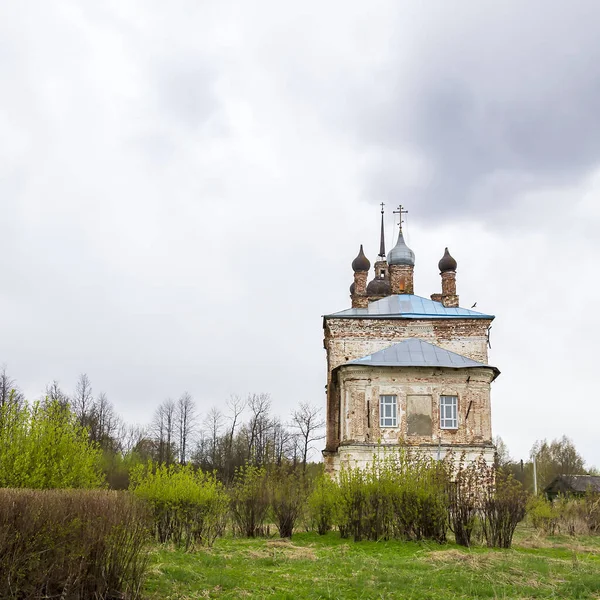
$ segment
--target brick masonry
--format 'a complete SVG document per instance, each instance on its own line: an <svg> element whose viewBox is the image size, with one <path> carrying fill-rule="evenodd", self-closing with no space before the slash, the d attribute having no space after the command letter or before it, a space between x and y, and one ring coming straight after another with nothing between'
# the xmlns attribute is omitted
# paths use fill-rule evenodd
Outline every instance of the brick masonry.
<svg viewBox="0 0 600 600"><path fill-rule="evenodd" d="M366 356L408 338L419 338L487 365L488 331L490 319L354 319L326 318L324 344L327 352L328 368L327 442L324 454L327 470L334 472L340 468L342 458L364 464L381 446L392 447L402 445L417 446L433 454L444 453L451 448L472 454L481 452L493 457L491 424L490 385L493 375L492 369L474 369L390 368L359 366L341 366L349 361ZM407 400L408 396L427 397L431 407L431 435L408 435ZM440 430L439 409L439 395L458 395L459 426L457 430ZM381 428L379 424L379 397L382 393L397 395L398 409L398 423L396 428Z"/></svg>

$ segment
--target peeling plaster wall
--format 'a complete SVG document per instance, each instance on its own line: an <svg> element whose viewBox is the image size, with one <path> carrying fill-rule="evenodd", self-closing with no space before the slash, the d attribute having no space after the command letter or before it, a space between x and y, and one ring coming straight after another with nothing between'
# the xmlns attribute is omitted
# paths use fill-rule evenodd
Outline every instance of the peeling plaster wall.
<svg viewBox="0 0 600 600"><path fill-rule="evenodd" d="M400 445L423 448L431 455L437 455L439 447L452 448L459 452L466 451L469 456L476 456L483 451L493 457L491 421L490 386L494 373L491 369L455 369L420 367L406 368L355 366L343 366L335 372L332 389L331 406L337 407L337 424L328 423L327 450L324 454L327 468L334 472L338 470L343 457L364 461L372 459L373 452L382 447L396 447ZM440 429L440 395L457 396L458 429ZM397 427L380 427L380 395L395 395L397 399ZM409 414L421 415L421 424L416 427L409 427ZM422 416L430 416L425 428ZM353 458L349 455L355 451L359 453Z"/></svg>
<svg viewBox="0 0 600 600"><path fill-rule="evenodd" d="M325 335L324 342L327 353L329 374L336 367L349 361L368 355L409 338L418 338L483 363L487 363L488 355L487 332L492 320L484 319L341 319L330 318L325 321Z"/></svg>
<svg viewBox="0 0 600 600"><path fill-rule="evenodd" d="M443 456L447 447L463 452L473 459L483 452L487 460L493 460L490 396L490 383L493 377L492 369L465 369L461 370L424 368L398 369L359 366L341 367L347 362L372 354L393 344L411 338L421 339L488 365L488 330L491 324L491 319L359 319L327 318L324 322L324 344L327 354L328 373L327 396L327 438L324 456L326 468L331 472L336 472L344 461L353 460L365 465L381 447L398 448L399 444L419 447L436 456L441 451ZM423 422L409 433L407 416L408 396L431 397L431 434ZM440 430L439 395L458 395L458 430ZM382 393L398 395L398 428L379 428L379 397ZM428 400L420 400L422 409ZM336 377L331 379L337 366ZM469 415L465 424L467 410Z"/></svg>
<svg viewBox="0 0 600 600"><path fill-rule="evenodd" d="M404 368L347 366L341 368L338 375L338 386L342 392L340 405L341 415L340 444L346 444L355 442L364 443L404 444L413 445L438 443L447 444L472 444L491 443L492 438L491 425L490 384L494 372L489 369ZM430 435L409 435L407 425L407 400L409 396L429 397L431 401L431 421L432 431ZM458 397L458 429L440 429L439 408L439 395L454 395ZM398 427L380 427L379 414L379 395L397 395Z"/></svg>
<svg viewBox="0 0 600 600"><path fill-rule="evenodd" d="M341 446L338 453L325 454L325 470L332 475L337 474L342 467L351 468L367 468L374 458L382 459L387 455L392 455L400 450L397 446L375 445L371 444ZM488 465L494 464L494 447L489 445L442 446L426 446L420 447L420 451L431 458L443 460L450 451L454 458L456 468L463 454L467 462L472 462L482 456Z"/></svg>

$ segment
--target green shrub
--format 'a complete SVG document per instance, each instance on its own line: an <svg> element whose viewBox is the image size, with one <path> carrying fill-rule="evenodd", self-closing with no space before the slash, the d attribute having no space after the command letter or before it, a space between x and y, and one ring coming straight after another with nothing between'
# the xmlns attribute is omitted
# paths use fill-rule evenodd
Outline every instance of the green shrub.
<svg viewBox="0 0 600 600"><path fill-rule="evenodd" d="M556 506L541 496L531 496L527 502L526 509L527 515L533 527L547 535L554 535L557 531L560 514Z"/></svg>
<svg viewBox="0 0 600 600"><path fill-rule="evenodd" d="M430 539L441 542L446 540L447 520L446 473L443 465L416 451L403 450L391 453L380 459L375 457L369 469L343 468L339 476L339 505L338 522L342 535L352 535L355 540L369 539L374 540L394 538L413 540Z"/></svg>
<svg viewBox="0 0 600 600"><path fill-rule="evenodd" d="M314 481L313 489L308 498L307 505L310 528L317 531L322 536L332 529L334 523L337 519L338 502L339 488L335 481L327 474L319 474Z"/></svg>
<svg viewBox="0 0 600 600"><path fill-rule="evenodd" d="M79 425L73 413L57 402L37 403L20 407L15 404L7 404L0 408L0 487L47 489L52 488L92 488L101 487L105 481L102 474L102 455L98 447L89 441L87 431Z"/></svg>
<svg viewBox="0 0 600 600"><path fill-rule="evenodd" d="M269 485L271 509L281 538L291 537L296 523L300 516L305 505L307 497L307 481L301 472L286 465L271 469L268 480Z"/></svg>
<svg viewBox="0 0 600 600"><path fill-rule="evenodd" d="M230 505L235 528L242 535L246 537L255 537L264 533L264 526L270 503L266 469L247 465L237 469L232 483L229 489Z"/></svg>
<svg viewBox="0 0 600 600"><path fill-rule="evenodd" d="M210 546L218 536L223 534L226 523L228 511L228 497L223 487L214 474L209 474L194 470L190 465L186 466L173 465L169 466L149 464L145 466L140 465L131 472L131 489L135 496L145 501L150 508L153 519L155 537L161 543L171 542L187 551L197 543Z"/></svg>
<svg viewBox="0 0 600 600"><path fill-rule="evenodd" d="M0 489L0 599L50 598L79 599L139 598L148 565L147 542L147 512L139 502L126 492L79 490L52 490Z"/></svg>

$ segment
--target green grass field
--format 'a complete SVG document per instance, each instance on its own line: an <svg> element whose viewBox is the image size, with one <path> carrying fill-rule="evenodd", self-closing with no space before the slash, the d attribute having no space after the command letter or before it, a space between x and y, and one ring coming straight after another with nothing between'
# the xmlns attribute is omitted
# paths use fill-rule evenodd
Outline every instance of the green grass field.
<svg viewBox="0 0 600 600"><path fill-rule="evenodd" d="M402 598L413 599L480 598L600 598L600 537L540 537L524 528L517 532L512 550L495 550L479 547L468 550L452 544L389 542L355 542L340 539L336 532L322 537L309 533L295 534L292 541L277 539L218 539L213 548L189 553L160 548L153 552L150 574L146 587L146 596L152 599L229 598L318 599L372 599Z"/></svg>

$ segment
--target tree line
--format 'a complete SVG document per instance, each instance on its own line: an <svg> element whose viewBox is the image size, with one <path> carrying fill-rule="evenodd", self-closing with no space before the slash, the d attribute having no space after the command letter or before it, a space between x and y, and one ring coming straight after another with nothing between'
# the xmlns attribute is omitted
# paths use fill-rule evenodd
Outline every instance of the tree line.
<svg viewBox="0 0 600 600"><path fill-rule="evenodd" d="M564 435L560 438L549 441L545 439L536 441L533 445L526 460L517 460L511 457L507 446L499 435L494 440L498 464L501 469L522 483L525 489L530 493L534 493L534 472L537 480L537 489L540 494L552 481L557 475L579 475L584 474L599 475L600 473L594 466L586 470L584 459L571 439Z"/></svg>
<svg viewBox="0 0 600 600"><path fill-rule="evenodd" d="M321 409L305 401L293 410L286 421L273 414L271 396L266 393L250 393L245 397L233 395L225 402L223 410L213 407L202 415L190 393L184 392L176 399L169 398L161 402L155 410L149 423L142 425L128 424L121 418L105 392L95 394L89 377L84 372L78 379L73 393L67 394L56 380L48 384L38 403L41 407L51 405L62 407L72 413L78 425L86 430L89 440L101 450L103 467L108 484L115 489L128 488L130 472L135 465L150 461L168 466L189 464L206 472L215 472L220 481L231 481L237 468L246 465L261 467L291 463L305 470L316 442L324 438L324 421ZM17 409L27 407L27 402L15 381L4 367L0 372L0 409L11 405Z"/></svg>

